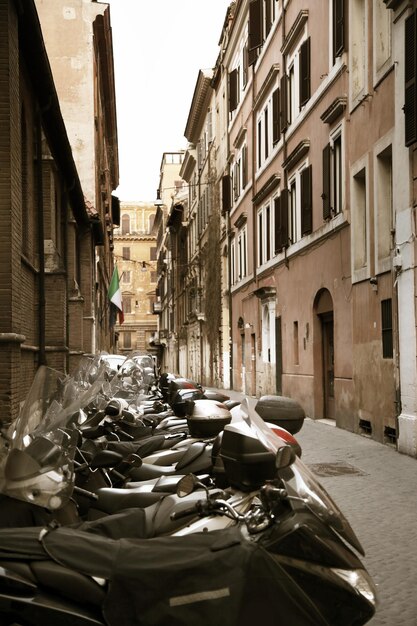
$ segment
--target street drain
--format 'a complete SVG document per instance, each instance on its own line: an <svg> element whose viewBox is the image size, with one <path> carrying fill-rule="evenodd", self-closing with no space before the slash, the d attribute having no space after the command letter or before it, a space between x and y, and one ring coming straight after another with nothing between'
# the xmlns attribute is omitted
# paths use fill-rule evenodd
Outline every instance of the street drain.
<svg viewBox="0 0 417 626"><path fill-rule="evenodd" d="M323 477L331 477L343 475L360 475L364 476L366 473L350 464L342 462L334 462L332 463L323 463L309 464L309 468L317 475Z"/></svg>

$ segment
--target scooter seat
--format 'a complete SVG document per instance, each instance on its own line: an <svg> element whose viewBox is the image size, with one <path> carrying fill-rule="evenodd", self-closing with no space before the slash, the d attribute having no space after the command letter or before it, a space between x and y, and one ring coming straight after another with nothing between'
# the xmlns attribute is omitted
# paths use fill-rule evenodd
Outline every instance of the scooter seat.
<svg viewBox="0 0 417 626"><path fill-rule="evenodd" d="M64 567L53 561L44 560L31 562L31 568L38 582L44 587L58 592L60 596L65 597L76 602L83 598L83 602L96 606L101 607L105 599L106 594L106 590L91 578L71 569Z"/></svg>
<svg viewBox="0 0 417 626"><path fill-rule="evenodd" d="M155 492L150 489L135 489L105 488L97 489L98 500L93 504L91 508L108 514L113 514L128 508L144 508L158 501L161 497L161 491Z"/></svg>
<svg viewBox="0 0 417 626"><path fill-rule="evenodd" d="M205 451L207 444L204 442L195 442L189 446L187 450L183 454L183 455L178 461L176 466L176 470L180 470L190 464L194 461Z"/></svg>

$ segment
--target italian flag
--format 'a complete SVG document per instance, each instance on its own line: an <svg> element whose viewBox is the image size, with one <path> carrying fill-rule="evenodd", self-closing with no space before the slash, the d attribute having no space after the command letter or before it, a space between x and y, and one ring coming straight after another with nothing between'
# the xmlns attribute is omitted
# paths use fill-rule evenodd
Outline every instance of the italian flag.
<svg viewBox="0 0 417 626"><path fill-rule="evenodd" d="M122 296L119 283L119 276L118 271L115 265L110 285L108 291L108 297L110 301L110 326L114 326L116 319L116 313L118 310L119 318L119 324L123 324L124 318L122 303Z"/></svg>

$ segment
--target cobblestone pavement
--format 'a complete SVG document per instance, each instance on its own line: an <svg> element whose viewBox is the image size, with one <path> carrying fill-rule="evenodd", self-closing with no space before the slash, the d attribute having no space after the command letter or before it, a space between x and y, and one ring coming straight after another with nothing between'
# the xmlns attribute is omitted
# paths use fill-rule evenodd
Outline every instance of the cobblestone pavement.
<svg viewBox="0 0 417 626"><path fill-rule="evenodd" d="M362 544L366 554L364 562L378 589L379 603L375 617L368 623L372 626L417 626L417 460L398 453L393 447L377 443L369 438L340 429L323 420L315 421L307 418L301 430L296 436L302 448L302 459L315 473L318 480L326 489L346 516ZM227 391L231 398L238 399L244 396L238 392ZM251 404L256 405L256 399L250 398Z"/></svg>

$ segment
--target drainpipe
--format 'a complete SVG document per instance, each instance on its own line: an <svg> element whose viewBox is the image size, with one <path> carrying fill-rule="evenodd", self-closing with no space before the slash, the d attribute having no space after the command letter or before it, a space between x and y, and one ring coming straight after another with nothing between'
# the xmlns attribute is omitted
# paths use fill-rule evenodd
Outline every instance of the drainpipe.
<svg viewBox="0 0 417 626"><path fill-rule="evenodd" d="M44 243L44 225L43 202L43 182L42 149L42 117L41 110L38 108L36 119L36 132L37 154L36 170L37 188L36 200L38 216L38 243L39 265L38 286L39 290L38 297L38 303L39 309L38 313L39 335L39 346L38 365L46 365L45 327L46 329L45 318L46 299L45 296L45 266Z"/></svg>

